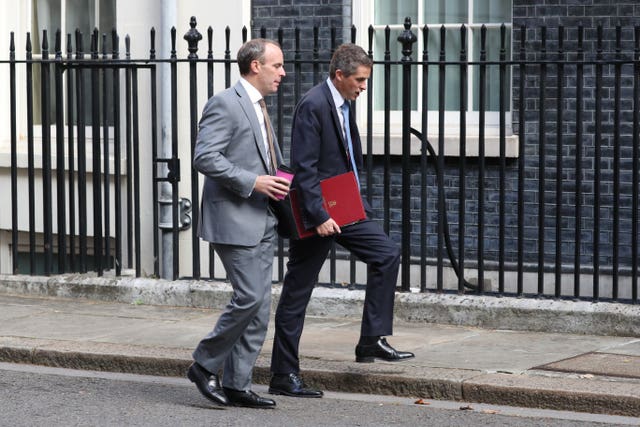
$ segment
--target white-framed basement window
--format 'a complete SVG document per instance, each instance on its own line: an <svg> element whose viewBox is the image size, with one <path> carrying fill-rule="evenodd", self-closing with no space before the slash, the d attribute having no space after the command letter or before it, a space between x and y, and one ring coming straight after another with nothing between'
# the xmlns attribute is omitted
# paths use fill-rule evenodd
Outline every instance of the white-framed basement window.
<svg viewBox="0 0 640 427"><path fill-rule="evenodd" d="M31 16L30 28L34 59L41 59L43 29L46 29L49 48L48 54L50 59L55 58L55 43L56 31L60 28L62 37L62 53L65 58L67 54L67 33L72 35L72 47L74 58L77 47L75 34L77 28L82 33L83 43L83 51L86 59L91 56L91 35L96 27L100 33L99 48L102 57L102 34L106 32L107 40L107 53L111 54L112 50L111 30L116 27L116 0L30 0L30 18ZM34 69L34 124L41 125L41 113L40 71L37 65ZM91 96L86 96L83 110L86 125L91 125ZM90 74L86 71L84 77L86 90L90 90ZM51 116L52 124L56 123L55 103L51 104ZM108 125L113 125L112 108L108 108ZM52 81L52 100L54 94L53 79Z"/></svg>
<svg viewBox="0 0 640 427"><path fill-rule="evenodd" d="M458 61L460 57L461 36L460 29L463 23L467 28L467 53L469 61L478 61L480 57L480 31L483 24L487 27L486 51L488 61L498 61L500 51L500 26L506 25L506 49L507 59L511 58L512 0L353 0L353 21L359 30L357 43L368 50L368 29L371 24L374 29L373 47L374 61L384 61L385 39L385 27L390 26L390 47L391 61L400 61L402 46L396 39L404 30L405 17L411 17L412 29L418 40L413 46L412 60L421 60L424 48L422 30L425 25L429 28L428 47L429 61L438 61L440 52L441 26L446 28L446 61ZM458 65L450 65L446 67L445 102L445 155L459 155L460 97L460 70ZM485 150L487 156L499 156L499 66L487 66L485 117ZM467 156L475 156L478 152L479 101L478 96L479 66L469 66L467 87L468 109L466 114L467 132ZM401 66L391 66L390 114L391 144L393 154L399 154L402 129L402 87ZM382 65L374 65L374 84L368 89L373 91L373 128L374 154L382 153L385 102L384 83L384 69ZM439 71L437 66L430 66L428 81L428 137L437 151L439 108L438 90L439 84ZM412 74L411 125L417 129L421 129L422 83L422 69L414 66ZM507 66L506 114L507 156L517 157L517 141L512 134L511 119L511 71ZM366 110L360 107L358 113L361 132L366 129ZM412 154L418 154L420 145L418 141L412 141Z"/></svg>

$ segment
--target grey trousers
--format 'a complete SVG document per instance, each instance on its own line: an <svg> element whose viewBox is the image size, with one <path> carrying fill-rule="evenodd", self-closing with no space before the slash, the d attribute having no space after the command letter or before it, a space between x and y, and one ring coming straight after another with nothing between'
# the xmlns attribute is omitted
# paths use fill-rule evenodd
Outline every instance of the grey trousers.
<svg viewBox="0 0 640 427"><path fill-rule="evenodd" d="M194 360L209 371L216 374L222 369L222 386L237 390L251 390L253 367L265 340L269 320L271 300L272 270L275 238L274 219L269 215L264 236L259 244L253 247L214 244L214 248L220 257L224 266L233 289L233 296L211 332L201 340L193 353Z"/></svg>

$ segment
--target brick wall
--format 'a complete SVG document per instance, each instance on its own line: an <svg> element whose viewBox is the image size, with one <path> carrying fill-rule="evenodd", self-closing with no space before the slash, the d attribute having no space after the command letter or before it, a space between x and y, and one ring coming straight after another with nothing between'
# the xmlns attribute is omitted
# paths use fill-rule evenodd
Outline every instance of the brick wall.
<svg viewBox="0 0 640 427"><path fill-rule="evenodd" d="M252 0L252 37L265 36L280 42L285 56L285 70L291 77L286 77L279 91L280 103L283 113L280 123L282 138L281 144L286 158L288 159L291 122L290 118L297 99L315 84L328 76L328 64L315 68L310 64L304 64L296 71L291 63L286 64L286 58L298 57L303 60L311 60L316 56L328 63L333 49L345 41L349 40L351 21L349 0ZM294 86L294 73L298 75L301 83L299 87ZM278 98L270 97L269 102L270 108L274 108ZM317 27L317 42L314 41L314 27ZM282 29L281 39L278 29ZM296 37L299 41L296 47Z"/></svg>
<svg viewBox="0 0 640 427"><path fill-rule="evenodd" d="M600 116L602 134L599 142L600 156L596 157L596 119L595 66L585 66L582 115L583 173L582 251L584 263L591 263L594 238L594 185L595 165L601 166L600 201L600 259L603 266L611 266L614 239L620 244L620 260L622 265L629 266L631 254L631 176L633 85L633 70L630 64L621 68L619 145L620 155L620 184L623 194L619 200L620 235L616 237L613 233L614 140L615 68L611 64L603 67L602 91L599 97L602 109ZM535 3L524 0L513 0L513 58L519 58L521 27L526 26L526 57L542 59L542 27L546 25L546 58L552 59L563 56L569 59L575 58L578 45L578 26L584 26L583 50L586 59L596 60L598 27L602 27L602 48L604 57L613 59L616 45L616 24L621 26L621 52L629 58L634 50L634 26L640 25L640 4L634 0L619 1L601 0L549 0ZM566 66L562 85L566 99L561 105L563 114L561 154L562 158L562 242L564 262L573 262L575 237L576 133L576 66ZM530 75L539 72L539 67L528 68L524 96L526 106L524 131L526 138L525 160L526 168L526 193L539 194L541 146L539 134L540 114L540 80ZM557 131L557 66L549 66L547 72L544 113L546 131L544 140L545 172L545 210L554 215L556 208L555 172L558 160ZM516 69L513 80L514 96L514 132L520 132L518 116L521 95L519 91L520 73ZM551 220L545 225L547 260L551 260L556 243L555 221ZM529 237L525 247L535 247L538 237L538 228L536 223L528 225L525 235ZM559 53L559 26L563 26L564 53ZM525 212L538 212L538 201L526 205Z"/></svg>
<svg viewBox="0 0 640 427"><path fill-rule="evenodd" d="M513 0L513 56L518 57L520 46L520 26L527 25L526 53L529 59L540 58L542 26L547 26L547 55L556 55L558 48L558 25L565 25L564 51L574 51L577 46L577 25L584 25L584 50L587 57L595 55L596 25L603 25L603 50L615 48L615 24L622 24L622 49L628 51L633 49L633 25L640 25L640 6L637 1L581 0ZM300 56L312 55L314 25L320 25L320 57L328 57L331 49L329 26L337 27L337 45L349 39L351 1L316 1L294 0L284 1L253 0L253 35L259 35L261 26L267 28L267 37L277 38L276 28L283 27L285 56L293 54L294 27L300 29ZM530 69L525 88L525 151L521 154L525 162L524 180L525 184L525 263L535 264L538 259L538 220L540 140L539 135L539 84L534 67ZM495 159L487 160L485 183L485 253L478 255L477 205L479 164L475 157L467 160L466 211L465 244L468 262L480 257L488 263L498 260L498 210L499 167ZM604 68L604 84L607 88L601 95L603 109L600 163L602 167L601 200L601 261L604 268L611 265L612 220L613 114L613 66ZM593 247L593 182L595 158L594 137L595 120L594 69L588 66L585 70L585 92L583 115L583 188L585 192L582 219L582 264L590 264ZM561 210L563 263L573 264L575 213L575 102L566 99L563 104L562 142L563 192ZM545 191L545 262L553 263L556 244L555 227L556 113L555 66L550 66L548 72L545 112ZM517 261L517 215L518 159L509 159L506 171L506 262ZM620 133L621 171L620 178L627 194L630 186L631 136L630 129L631 89L630 68L624 67L622 75L621 107L624 125ZM290 125L288 118L297 97L320 78L326 77L326 68L317 76L309 68L298 70L303 76L299 94L293 86L293 77L281 88L284 100L283 138L284 150L288 153ZM452 242L457 248L458 212L458 159L446 159L445 190ZM391 195L389 221L390 235L400 242L401 226L401 159L395 156L391 161ZM435 257L437 238L435 226L437 222L436 204L437 190L433 168L429 167L426 172L428 185L427 198L427 236L428 256ZM620 259L624 266L630 265L630 197L622 197L620 220L621 236ZM383 218L383 158L375 157L371 193L377 218ZM419 255L420 189L416 184L412 189L412 254ZM513 71L513 130L519 133L518 110L520 99L518 70ZM565 71L564 89L566 98L575 97L575 67L568 66ZM411 164L412 182L419 184L422 172L419 159L414 157ZM287 67L288 74L296 71Z"/></svg>

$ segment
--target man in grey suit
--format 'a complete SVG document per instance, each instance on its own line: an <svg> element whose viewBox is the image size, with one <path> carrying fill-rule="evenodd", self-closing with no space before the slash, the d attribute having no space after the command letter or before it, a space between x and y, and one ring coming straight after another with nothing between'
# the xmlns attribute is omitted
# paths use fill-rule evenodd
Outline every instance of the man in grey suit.
<svg viewBox="0 0 640 427"><path fill-rule="evenodd" d="M270 212L267 201L287 194L290 182L274 175L275 168L281 163L282 157L262 99L267 95L276 92L285 73L281 48L276 42L264 39L254 39L242 45L237 56L241 77L238 83L210 98L203 109L193 163L195 168L205 176L200 220L198 225L200 238L212 243L224 266L233 289L233 296L211 332L201 340L193 353L194 362L186 374L204 396L216 404L264 408L275 407L275 401L259 396L251 390L252 370L265 338L269 319L276 220ZM223 374L221 380L218 375L222 368Z"/></svg>

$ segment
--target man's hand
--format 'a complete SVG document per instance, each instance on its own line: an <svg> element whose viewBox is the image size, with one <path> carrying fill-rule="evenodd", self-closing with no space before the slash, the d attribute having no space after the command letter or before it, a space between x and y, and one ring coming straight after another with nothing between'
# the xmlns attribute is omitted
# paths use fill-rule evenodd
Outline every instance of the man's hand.
<svg viewBox="0 0 640 427"><path fill-rule="evenodd" d="M331 218L325 222L318 226L316 226L316 231L319 236L326 237L335 234L340 234L341 230L337 223Z"/></svg>
<svg viewBox="0 0 640 427"><path fill-rule="evenodd" d="M272 199L277 200L287 195L290 187L290 181L284 178L270 175L261 175L257 177L255 184L254 190L266 195Z"/></svg>

